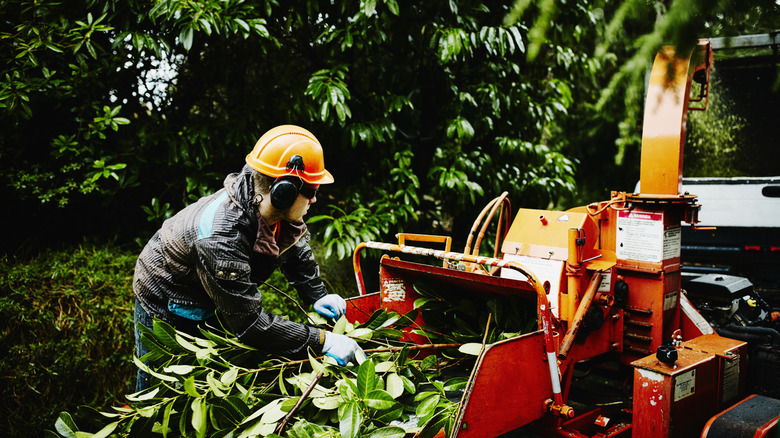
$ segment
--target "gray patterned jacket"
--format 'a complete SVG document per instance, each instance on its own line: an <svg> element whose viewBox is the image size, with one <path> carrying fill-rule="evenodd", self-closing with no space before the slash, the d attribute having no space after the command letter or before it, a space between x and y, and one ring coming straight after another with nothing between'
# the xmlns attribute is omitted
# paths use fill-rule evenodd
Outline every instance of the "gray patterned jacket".
<svg viewBox="0 0 780 438"><path fill-rule="evenodd" d="M241 341L262 350L285 355L302 355L310 345L317 352L321 351L324 333L316 328L293 322L265 311L262 306L262 297L258 287L278 266L308 305L327 294L308 242L308 234L305 223L282 222L276 238L260 216L252 182L252 170L245 165L241 172L229 175L225 180L223 189L187 207L166 221L141 252L136 264L133 289L141 305L149 314L174 325L204 320L218 313L220 318Z"/></svg>

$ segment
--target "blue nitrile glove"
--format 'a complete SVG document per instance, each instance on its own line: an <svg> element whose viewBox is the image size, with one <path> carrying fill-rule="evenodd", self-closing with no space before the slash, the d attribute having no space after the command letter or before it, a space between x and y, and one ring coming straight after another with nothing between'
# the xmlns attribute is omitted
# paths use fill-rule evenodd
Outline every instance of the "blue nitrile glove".
<svg viewBox="0 0 780 438"><path fill-rule="evenodd" d="M338 318L346 312L346 301L340 296L336 294L328 294L318 300L314 304L314 310L321 315L325 317L334 319Z"/></svg>
<svg viewBox="0 0 780 438"><path fill-rule="evenodd" d="M365 359L365 354L357 342L347 336L330 332L325 332L325 338L323 346L323 353L328 356L334 358L339 365L344 366L358 356Z"/></svg>

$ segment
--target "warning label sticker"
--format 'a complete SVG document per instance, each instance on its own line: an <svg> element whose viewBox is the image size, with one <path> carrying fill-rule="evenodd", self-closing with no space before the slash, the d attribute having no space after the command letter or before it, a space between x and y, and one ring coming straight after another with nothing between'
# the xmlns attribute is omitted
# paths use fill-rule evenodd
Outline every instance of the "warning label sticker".
<svg viewBox="0 0 780 438"><path fill-rule="evenodd" d="M736 358L732 360L722 359L724 360L723 373L723 381L722 403L728 403L738 396L739 384L740 360L738 355Z"/></svg>
<svg viewBox="0 0 780 438"><path fill-rule="evenodd" d="M670 228L664 231L663 246L663 260L666 260L680 257L681 253L681 243L682 229L681 226L679 227Z"/></svg>
<svg viewBox="0 0 780 438"><path fill-rule="evenodd" d="M664 295L663 308L664 311L674 309L676 308L678 300L678 292L674 292Z"/></svg>
<svg viewBox="0 0 780 438"><path fill-rule="evenodd" d="M650 262L658 262L662 261L664 236L663 223L663 213L653 213L626 211L619 211L617 219L616 248L616 254L619 259L626 259Z"/></svg>
<svg viewBox="0 0 780 438"><path fill-rule="evenodd" d="M612 269L608 269L602 273L602 276L598 291L599 292L609 292L611 289L611 279Z"/></svg>
<svg viewBox="0 0 780 438"><path fill-rule="evenodd" d="M675 378L674 393L674 401L676 402L685 398L695 393L695 380L696 370L694 369L680 375Z"/></svg>
<svg viewBox="0 0 780 438"><path fill-rule="evenodd" d="M651 262L657 262L680 257L682 229L680 225L664 229L663 213L657 213L630 211L619 211L617 219L616 246L616 254L618 258L623 259Z"/></svg>

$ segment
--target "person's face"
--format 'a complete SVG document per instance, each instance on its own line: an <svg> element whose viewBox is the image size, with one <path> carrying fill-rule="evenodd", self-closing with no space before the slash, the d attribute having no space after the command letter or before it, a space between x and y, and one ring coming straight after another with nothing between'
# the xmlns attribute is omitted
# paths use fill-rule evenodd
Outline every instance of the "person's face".
<svg viewBox="0 0 780 438"><path fill-rule="evenodd" d="M302 190L302 193L299 193L294 203L287 211L285 215L285 220L292 222L301 222L308 211L310 205L317 201L316 192L317 186L308 186L312 190ZM303 192L308 196L304 196ZM311 195L311 198L307 197Z"/></svg>

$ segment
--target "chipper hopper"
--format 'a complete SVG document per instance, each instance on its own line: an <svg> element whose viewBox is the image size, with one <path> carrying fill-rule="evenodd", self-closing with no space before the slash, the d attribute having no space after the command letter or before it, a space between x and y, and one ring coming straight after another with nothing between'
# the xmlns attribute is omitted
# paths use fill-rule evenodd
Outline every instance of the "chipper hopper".
<svg viewBox="0 0 780 438"><path fill-rule="evenodd" d="M772 398L745 395L746 343L719 336L681 292L681 222L696 226L699 207L694 194L679 193L682 179L682 154L687 110L706 108L711 60L710 42L702 40L692 52L682 55L667 47L657 55L649 81L643 133L639 193L613 192L610 200L564 211L520 209L509 224L511 212L506 192L489 203L478 217L463 253L451 251L451 237L399 234L397 243L362 242L353 259L360 296L348 300L348 319L361 321L379 307L405 315L413 309L420 284L432 285L454 300L464 296L483 301L492 296L512 297L528 302L536 312L535 330L484 346L470 374L453 429L446 434L459 437L495 437L523 428L536 436L603 437L631 436L646 437L738 436L731 427L749 428L751 436L761 436L777 424L780 402ZM630 403L582 408L571 401L575 365L607 358L627 372L626 389ZM361 253L367 248L381 251L377 292L367 292L361 268ZM495 250L492 257L478 255L486 227L498 213ZM727 417L738 417L747 408L754 424L739 420L736 427ZM423 344L426 340L410 333L408 339ZM427 315L421 312L416 323L423 325Z"/></svg>

